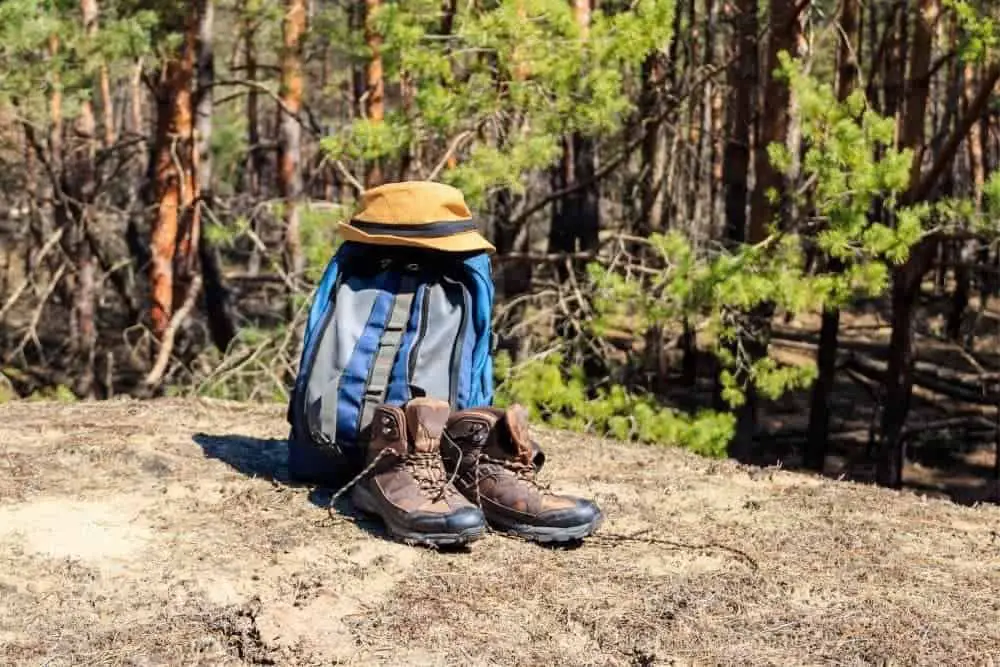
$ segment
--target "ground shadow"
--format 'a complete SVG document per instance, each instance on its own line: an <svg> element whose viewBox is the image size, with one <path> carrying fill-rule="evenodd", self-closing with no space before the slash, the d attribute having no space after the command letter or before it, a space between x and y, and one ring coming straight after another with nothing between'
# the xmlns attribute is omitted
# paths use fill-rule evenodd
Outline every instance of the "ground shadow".
<svg viewBox="0 0 1000 667"><path fill-rule="evenodd" d="M288 467L288 442L284 439L265 439L233 434L219 435L197 433L192 438L202 449L206 457L221 461L247 477L264 479L292 487L311 487L308 497L309 502L318 508L329 511L337 489L298 480L291 477ZM360 512L351 502L348 493L343 493L332 506L333 514L350 521L366 532L384 539L391 539L380 520ZM461 552L461 548L441 549L447 552Z"/></svg>
<svg viewBox="0 0 1000 667"><path fill-rule="evenodd" d="M904 436L906 443L903 488L917 493L946 498L964 505L996 501L995 444L993 433L982 425L983 420L974 407L935 391L912 395ZM848 369L838 369L831 397L829 439L824 477L875 484L876 453L870 443L871 427L878 426L881 416L875 403L881 384ZM813 473L804 466L803 455L809 439L808 424L811 396L810 390L796 390L762 407L764 429L755 442L756 450L752 463L759 465L779 465L785 469ZM970 374L976 371L957 348L932 335L931 327L922 325L927 330L914 347L919 361ZM856 353L884 361L888 353L887 333L881 337L860 335L846 324L842 329L841 348L848 354ZM781 332L774 345L802 352L801 343L818 344L818 337L815 331ZM992 370L982 354L980 350L976 356ZM922 312L933 315L932 309L924 304ZM805 353L815 355L815 346ZM929 428L925 425L936 423L940 426Z"/></svg>
<svg viewBox="0 0 1000 667"><path fill-rule="evenodd" d="M288 472L288 442L284 439L266 439L237 435L216 435L197 433L192 438L202 449L206 457L222 461L245 476L266 479L287 484L293 484Z"/></svg>

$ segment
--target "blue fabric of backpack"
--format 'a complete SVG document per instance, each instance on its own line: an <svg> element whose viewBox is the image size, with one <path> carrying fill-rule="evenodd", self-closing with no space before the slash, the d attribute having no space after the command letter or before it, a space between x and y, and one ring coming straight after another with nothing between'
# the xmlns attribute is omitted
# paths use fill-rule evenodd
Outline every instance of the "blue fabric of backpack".
<svg viewBox="0 0 1000 667"><path fill-rule="evenodd" d="M291 429L289 463L291 476L321 482L359 468L374 406L380 403L400 405L420 395L446 400L454 410L491 405L493 398L492 331L491 324L494 290L489 256L484 252L465 254L344 242L331 259L314 296L304 334L301 362L287 411Z"/></svg>

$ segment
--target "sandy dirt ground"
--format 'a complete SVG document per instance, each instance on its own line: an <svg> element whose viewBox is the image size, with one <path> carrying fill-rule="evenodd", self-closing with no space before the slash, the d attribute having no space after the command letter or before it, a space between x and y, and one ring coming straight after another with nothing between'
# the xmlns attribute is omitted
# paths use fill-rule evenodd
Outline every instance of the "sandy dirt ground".
<svg viewBox="0 0 1000 667"><path fill-rule="evenodd" d="M549 431L537 435L550 456L543 477L559 489L594 496L607 511L602 536L574 549L550 549L492 534L465 552L437 552L386 541L377 524L354 518L346 502L332 520L326 509L331 492L286 483L283 409L203 401L162 400L72 404L12 403L0 406L0 665L603 665L996 664L1000 659L1000 507L972 506L787 472L706 460L671 449L626 445Z"/></svg>

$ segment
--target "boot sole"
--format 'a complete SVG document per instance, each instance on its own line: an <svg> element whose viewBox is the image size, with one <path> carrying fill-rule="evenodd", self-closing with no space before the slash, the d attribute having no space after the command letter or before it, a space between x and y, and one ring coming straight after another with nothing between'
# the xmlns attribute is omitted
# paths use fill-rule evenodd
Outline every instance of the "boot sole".
<svg viewBox="0 0 1000 667"><path fill-rule="evenodd" d="M417 544L435 547L444 546L462 546L473 542L485 536L485 526L470 528L458 533L425 533L410 531L380 513L377 503L368 490L363 485L358 485L352 494L352 500L356 507L364 513L380 519L386 527L388 532L393 538L408 544Z"/></svg>
<svg viewBox="0 0 1000 667"><path fill-rule="evenodd" d="M604 519L603 513L596 516L591 522L576 526L562 527L535 526L524 524L505 524L488 519L489 524L494 530L524 539L540 543L558 543L579 542L597 531Z"/></svg>

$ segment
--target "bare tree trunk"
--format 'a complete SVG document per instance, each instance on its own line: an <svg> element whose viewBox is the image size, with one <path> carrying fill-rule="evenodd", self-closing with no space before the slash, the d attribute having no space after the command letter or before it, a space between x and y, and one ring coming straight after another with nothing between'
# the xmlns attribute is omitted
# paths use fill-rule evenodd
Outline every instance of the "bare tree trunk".
<svg viewBox="0 0 1000 667"><path fill-rule="evenodd" d="M892 331L884 395L885 407L882 418L876 475L878 484L897 488L901 485L904 460L903 442L901 436L908 410L912 386L912 315L921 280L933 251L929 242L923 242L921 247L915 248L904 265L893 272L893 296ZM940 8L939 0L920 0L919 11L915 22L910 54L910 70L909 83L900 120L900 146L914 150L914 157L911 169L911 186L920 182L924 143L924 130L929 89L929 74L934 31Z"/></svg>
<svg viewBox="0 0 1000 667"><path fill-rule="evenodd" d="M574 166L574 183L579 184L587 181L588 185L578 189L570 198L572 202L568 208L576 211L577 217L579 248L582 251L597 249L600 224L600 196L599 185L595 179L597 166L596 145L592 138L577 134L572 137ZM592 10L592 0L573 0L574 15L581 32L582 39L587 40L589 35Z"/></svg>
<svg viewBox="0 0 1000 667"><path fill-rule="evenodd" d="M366 70L366 90L365 109L368 120L372 123L382 123L384 119L384 77L381 51L383 39L377 29L375 17L381 5L381 0L365 0L365 40L370 52ZM372 162L366 176L366 186L370 188L382 184L383 180L383 174L381 164L377 160Z"/></svg>
<svg viewBox="0 0 1000 667"><path fill-rule="evenodd" d="M780 229L788 229L788 196L785 178L769 159L768 148L771 144L786 145L789 136L791 95L790 90L785 82L775 77L774 72L780 66L779 53L795 54L799 45L800 13L808 7L808 3L794 0L770 0L770 34L768 42L763 92L767 105L767 113L763 115L754 155L755 184L751 199L748 240L752 245L766 240L769 225L774 224ZM736 433L730 448L730 455L741 460L747 460L752 454L752 440L757 427L757 392L751 379L744 376L742 380L746 390L746 401L738 409ZM747 319L746 364L751 365L766 356L769 342L773 305L763 304L752 311ZM769 194L772 190L779 195L773 202Z"/></svg>
<svg viewBox="0 0 1000 667"><path fill-rule="evenodd" d="M959 259L959 265L955 270L956 287L947 327L947 335L952 341L960 342L962 324L969 303L972 273L970 265L976 258L979 241L971 238L962 244ZM985 168L983 154L982 124L978 119L972 126L965 142L967 159L969 168L970 190L976 213L981 214L985 181ZM976 91L977 68L974 63L968 62L964 68L964 83L962 92L963 112L968 113ZM984 291L981 295L982 300L989 298Z"/></svg>
<svg viewBox="0 0 1000 667"><path fill-rule="evenodd" d="M152 257L150 265L150 278L152 289L151 319L153 332L159 339L167 332L175 304L182 301L194 272L195 254L199 226L195 172L197 157L193 137L192 85L193 81L198 20L196 14L187 18L181 54L167 60L162 69L157 92L157 133L155 147L155 171L154 188L157 211L152 230Z"/></svg>
<svg viewBox="0 0 1000 667"><path fill-rule="evenodd" d="M76 134L82 142L82 150L74 151L75 157L71 172L66 180L73 179L71 216L67 222L73 225L71 240L76 268L74 301L71 318L71 339L75 354L82 365L76 383L75 391L79 396L92 397L94 389L94 366L97 337L95 314L96 301L95 292L95 264L88 238L89 228L93 214L92 205L96 183L95 165L96 149L96 124L93 103L88 99L83 99L76 125ZM89 41L96 40L98 27L98 8L96 0L81 0L81 10L85 33Z"/></svg>
<svg viewBox="0 0 1000 667"><path fill-rule="evenodd" d="M643 65L642 73L643 87L640 102L641 116L645 124L642 149L643 183L642 193L643 197L637 228L638 233L643 236L663 231L666 211L666 187L667 148L666 123L660 117L660 108L663 103L662 90L665 84L666 66L664 54L658 50L648 56Z"/></svg>
<svg viewBox="0 0 1000 667"><path fill-rule="evenodd" d="M197 180L200 197L198 204L202 212L214 210L212 143L214 99L213 88L215 80L214 33L214 0L199 0L199 20L196 59L195 130L197 156ZM236 334L229 293L223 281L218 250L212 244L209 237L205 232L206 226L202 220L199 254L208 326L213 343L220 351L225 351Z"/></svg>
<svg viewBox="0 0 1000 667"><path fill-rule="evenodd" d="M758 0L739 0L734 4L727 4L727 15L733 27L735 52L727 71L729 94L726 117L727 135L723 161L723 180L725 215L724 243L732 247L746 241L751 149L755 129L754 114L754 102L758 86ZM713 402L715 409L721 411L729 408L722 397L722 384L716 376Z"/></svg>
<svg viewBox="0 0 1000 667"><path fill-rule="evenodd" d="M728 70L730 93L728 121L728 139L725 149L723 177L725 190L726 240L741 244L746 238L749 171L754 124L754 101L758 80L758 47L757 42L758 22L757 18L758 6L757 0L739 0L735 5L735 13L732 18L735 30L737 54Z"/></svg>
<svg viewBox="0 0 1000 667"><path fill-rule="evenodd" d="M812 390L807 442L804 454L805 467L821 472L824 467L828 444L830 413L830 396L834 388L840 316L840 308L828 307L823 311L817 359L818 376ZM843 102L853 93L858 83L859 67L858 55L861 47L860 17L861 9L859 0L841 0L839 26L838 74L838 99ZM842 270L841 262L829 257L828 266L831 271Z"/></svg>
<svg viewBox="0 0 1000 667"><path fill-rule="evenodd" d="M304 87L302 62L303 41L306 28L306 9L304 0L287 0L283 29L283 48L281 62L281 86L280 95L285 111L281 117L279 151L279 187L284 203L284 236L283 265L294 286L298 284L304 270L304 257L301 246L299 220L302 190L302 155L300 114ZM290 321L294 316L293 292L288 297L288 317Z"/></svg>
<svg viewBox="0 0 1000 667"><path fill-rule="evenodd" d="M703 131L701 109L702 96L696 91L692 91L687 106L687 117L685 121L687 130L688 148L685 152L684 171L687 178L685 192L684 217L693 239L702 233L700 229L701 221L700 208L701 198ZM702 31L698 20L696 0L688 0L687 5L688 36L689 40L687 53L686 76L689 82L696 78L700 63L699 43L702 38Z"/></svg>
<svg viewBox="0 0 1000 667"><path fill-rule="evenodd" d="M594 140L577 133L564 139L563 172L561 178L563 187L581 186L564 197L554 219L549 241L550 252L569 252L591 250L597 247L600 224L600 197L599 186L595 179L597 165ZM589 34L592 8L590 0L573 0L574 17L580 30L581 39L586 40Z"/></svg>
<svg viewBox="0 0 1000 667"><path fill-rule="evenodd" d="M105 148L113 146L116 138L114 115L114 108L112 100L109 70L106 63L101 63L98 74L98 93L102 115L103 144ZM97 0L81 0L81 6L85 28L89 36L93 37L97 33L99 12Z"/></svg>
<svg viewBox="0 0 1000 667"><path fill-rule="evenodd" d="M214 106L213 88L215 81L215 65L213 45L214 15L214 0L198 0L198 8L199 22L197 32L196 59L196 80L197 86L194 101L195 124L194 128L198 158L197 177L202 203L211 207L214 194L213 184L212 139L213 128L212 117Z"/></svg>
<svg viewBox="0 0 1000 667"><path fill-rule="evenodd" d="M705 124L708 137L706 162L710 165L710 176L708 180L708 202L707 215L709 235L716 239L721 238L724 226L717 224L721 190L723 182L723 161L725 141L723 107L724 86L714 78L709 78L705 86L706 105L705 116ZM707 11L708 20L706 33L707 37L705 59L706 67L716 68L719 50L718 41L720 9L718 2L710 2Z"/></svg>
<svg viewBox="0 0 1000 667"><path fill-rule="evenodd" d="M246 111L248 153L246 171L246 186L253 201L259 201L262 196L263 173L265 166L265 157L261 147L259 104L259 93L254 84L258 81L258 67L256 45L257 19L250 11L247 3L243 6L244 15L242 42L245 72L245 76L250 85L247 92ZM259 273L261 258L261 250L255 244L251 247L248 265L248 273L255 276ZM259 234L259 216L253 216L250 222L252 230Z"/></svg>
<svg viewBox="0 0 1000 667"><path fill-rule="evenodd" d="M48 139L50 159L53 169L57 174L62 172L63 158L63 147L62 143L63 127L63 106L61 82L58 70L53 70L52 75L52 81L51 94L49 100L49 118L50 122ZM49 39L49 54L51 58L56 58L60 49L60 41L58 35L52 34Z"/></svg>

